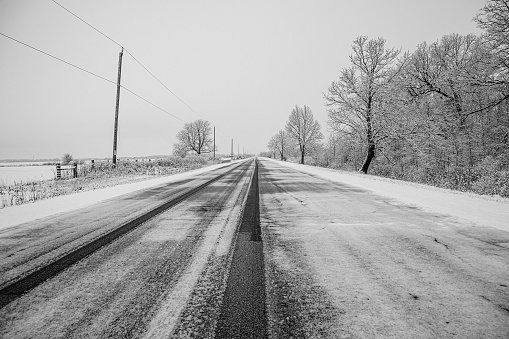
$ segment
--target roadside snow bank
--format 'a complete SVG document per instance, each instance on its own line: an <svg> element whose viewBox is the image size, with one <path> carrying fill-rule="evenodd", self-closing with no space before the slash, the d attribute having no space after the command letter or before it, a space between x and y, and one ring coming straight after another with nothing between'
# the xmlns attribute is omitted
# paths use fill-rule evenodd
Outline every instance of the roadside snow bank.
<svg viewBox="0 0 509 339"><path fill-rule="evenodd" d="M227 164L217 164L186 172L180 173L168 176L133 183L66 195L64 195L49 199L37 201L33 203L14 206L7 208L0 209L0 230L27 222L57 214L74 210L88 206L101 201L139 190L155 186L162 184L169 183L226 166Z"/></svg>
<svg viewBox="0 0 509 339"><path fill-rule="evenodd" d="M363 174L323 168L279 161L263 158L265 160L275 161L279 164L291 168L329 180L355 186L372 192L378 195L394 199L402 203L413 205L435 213L445 214L478 224L482 226L488 226L509 232L509 199L498 197L483 196L472 193L467 193L438 188L421 184L407 182Z"/></svg>

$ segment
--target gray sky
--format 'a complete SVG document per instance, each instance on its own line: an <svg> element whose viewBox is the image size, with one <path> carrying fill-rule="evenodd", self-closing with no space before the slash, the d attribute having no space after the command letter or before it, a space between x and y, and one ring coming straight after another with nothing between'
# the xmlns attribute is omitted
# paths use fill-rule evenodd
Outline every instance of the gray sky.
<svg viewBox="0 0 509 339"><path fill-rule="evenodd" d="M482 0L454 0L274 1L196 1L56 0L62 5L125 47L158 78L201 116L194 113L156 81L129 55L124 53L121 84L188 123L201 117L215 125L218 153L229 153L231 137L235 144L256 154L264 150L270 137L283 128L293 107L308 105L326 133L328 128L323 96L342 68L348 67L352 41L360 35L387 40L386 46L412 52L419 43L436 41L446 34L480 33L472 19L486 1ZM116 86L0 36L0 158L57 158L68 152L76 158L91 157L111 157L112 149ZM116 83L119 47L49 0L0 0L0 32L106 78ZM171 154L176 135L183 126L183 122L159 110L122 89L120 101L118 157Z"/></svg>

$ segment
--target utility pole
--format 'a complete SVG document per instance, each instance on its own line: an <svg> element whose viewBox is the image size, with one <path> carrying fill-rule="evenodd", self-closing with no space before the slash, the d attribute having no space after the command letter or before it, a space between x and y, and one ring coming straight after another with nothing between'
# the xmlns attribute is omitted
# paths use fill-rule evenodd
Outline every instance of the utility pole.
<svg viewBox="0 0 509 339"><path fill-rule="evenodd" d="M234 153L233 152L233 139L232 137L231 144L231 155L233 158Z"/></svg>
<svg viewBox="0 0 509 339"><path fill-rule="evenodd" d="M215 127L214 125L213 132L214 130L213 134L214 138L213 136L214 143L213 141L213 158L215 158L215 152L216 148L215 143L216 145L215 134Z"/></svg>
<svg viewBox="0 0 509 339"><path fill-rule="evenodd" d="M120 95L120 91L121 85L120 87L121 75L122 57L123 55L123 46L119 56L118 72L117 85L116 106L115 111L114 137L113 146L113 164L116 165L117 151L117 145L118 123L119 103Z"/></svg>

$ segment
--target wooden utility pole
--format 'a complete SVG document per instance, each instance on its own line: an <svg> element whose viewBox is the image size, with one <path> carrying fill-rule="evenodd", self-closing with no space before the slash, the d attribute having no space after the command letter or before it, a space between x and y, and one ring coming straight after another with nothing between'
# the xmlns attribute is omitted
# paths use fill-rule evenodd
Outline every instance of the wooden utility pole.
<svg viewBox="0 0 509 339"><path fill-rule="evenodd" d="M119 54L118 74L117 83L117 90L116 101L115 116L114 131L113 152L113 162L114 166L116 164L117 152L117 145L118 123L119 103L120 95L120 91L121 85L120 87L121 77L121 68L122 64L123 48Z"/></svg>
<svg viewBox="0 0 509 339"><path fill-rule="evenodd" d="M214 139L213 146L213 158L215 158L215 152L216 148L215 143L216 145L215 134L215 125L213 129L214 133L214 136L213 141Z"/></svg>
<svg viewBox="0 0 509 339"><path fill-rule="evenodd" d="M231 144L231 154L232 158L234 154L233 151L233 146L234 148L233 143L233 139L232 137Z"/></svg>

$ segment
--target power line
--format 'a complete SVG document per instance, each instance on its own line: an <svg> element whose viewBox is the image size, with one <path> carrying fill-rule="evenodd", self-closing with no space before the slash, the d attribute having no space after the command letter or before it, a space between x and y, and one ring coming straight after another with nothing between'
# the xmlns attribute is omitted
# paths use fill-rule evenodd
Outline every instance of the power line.
<svg viewBox="0 0 509 339"><path fill-rule="evenodd" d="M127 88L121 85L122 88L146 102L164 112L185 123L187 122L185 121L171 113L156 105L144 98Z"/></svg>
<svg viewBox="0 0 509 339"><path fill-rule="evenodd" d="M179 97L170 89L163 83L151 72L139 61L128 51L130 50L125 49L128 54L140 65L153 77L167 90L174 96L182 103L187 107L193 112L199 116L202 117L201 115L192 108L185 102Z"/></svg>
<svg viewBox="0 0 509 339"><path fill-rule="evenodd" d="M176 94L169 88L151 72L127 49L110 37L98 29L93 26L83 19L56 1L51 0L56 4L91 28L111 41L118 46L124 48L125 51L144 69L155 79L168 91L183 104L189 109L197 115L203 117L197 112Z"/></svg>
<svg viewBox="0 0 509 339"><path fill-rule="evenodd" d="M69 10L65 7L58 3L57 1L53 0L52 0L53 2L69 13L87 25L105 37L120 47L124 47L122 46L114 40L91 25Z"/></svg>
<svg viewBox="0 0 509 339"><path fill-rule="evenodd" d="M18 43L37 51L43 54L75 68L99 78L103 80L116 85L116 82L110 80L106 78L96 74L81 67L75 65L62 59L52 55L39 49L27 44L20 41L5 34L0 32L0 36L1 35ZM153 106L164 112L185 123L185 121L164 109L158 106L136 93L129 89L124 86L120 86L127 91Z"/></svg>
<svg viewBox="0 0 509 339"><path fill-rule="evenodd" d="M57 57L50 54L20 41L5 34L0 32L0 36L1 35L18 43L37 51L50 57L66 64L85 72L97 77L103 80L111 83L116 84L116 82L110 80L80 67L73 64Z"/></svg>

